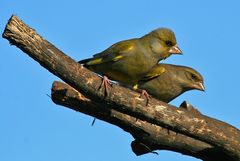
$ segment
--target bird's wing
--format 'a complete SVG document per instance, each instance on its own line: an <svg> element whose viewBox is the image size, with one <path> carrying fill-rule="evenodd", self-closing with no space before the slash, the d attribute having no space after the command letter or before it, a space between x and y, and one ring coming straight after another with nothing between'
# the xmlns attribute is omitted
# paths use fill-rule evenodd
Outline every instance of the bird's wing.
<svg viewBox="0 0 240 161"><path fill-rule="evenodd" d="M165 72L167 70L162 66L156 66L158 67L153 67L153 69L152 69L139 81L143 82L148 81L159 76Z"/></svg>
<svg viewBox="0 0 240 161"><path fill-rule="evenodd" d="M95 54L91 60L87 62L87 65L95 65L104 63L112 61L117 61L127 56L128 54L133 53L134 53L135 47L136 46L135 41L127 40L126 41L122 41L115 44L110 47L104 51L98 54Z"/></svg>

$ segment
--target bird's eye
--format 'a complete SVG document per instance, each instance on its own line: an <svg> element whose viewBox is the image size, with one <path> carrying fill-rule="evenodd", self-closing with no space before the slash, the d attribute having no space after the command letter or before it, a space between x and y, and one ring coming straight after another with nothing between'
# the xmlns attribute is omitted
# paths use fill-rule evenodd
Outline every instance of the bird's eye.
<svg viewBox="0 0 240 161"><path fill-rule="evenodd" d="M193 74L191 74L191 78L194 80L198 79L197 78L197 76Z"/></svg>
<svg viewBox="0 0 240 161"><path fill-rule="evenodd" d="M168 46L173 46L173 43L170 41L165 41L165 44Z"/></svg>

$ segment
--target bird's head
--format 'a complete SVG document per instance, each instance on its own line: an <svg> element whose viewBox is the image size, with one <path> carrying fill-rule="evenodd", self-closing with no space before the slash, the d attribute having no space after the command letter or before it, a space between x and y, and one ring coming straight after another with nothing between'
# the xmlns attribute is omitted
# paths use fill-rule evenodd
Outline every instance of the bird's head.
<svg viewBox="0 0 240 161"><path fill-rule="evenodd" d="M182 54L182 52L180 48L178 47L175 35L173 31L167 28L158 28L160 29L153 30L153 31L149 33L151 39L150 42L150 46L152 50L154 53L158 54L160 61L161 59L165 59L168 57L173 54Z"/></svg>
<svg viewBox="0 0 240 161"><path fill-rule="evenodd" d="M184 87L186 90L190 90L197 89L195 90L205 91L204 82L204 80L201 74L195 70L189 67L181 67L183 68L182 79L183 80L181 80L184 85Z"/></svg>

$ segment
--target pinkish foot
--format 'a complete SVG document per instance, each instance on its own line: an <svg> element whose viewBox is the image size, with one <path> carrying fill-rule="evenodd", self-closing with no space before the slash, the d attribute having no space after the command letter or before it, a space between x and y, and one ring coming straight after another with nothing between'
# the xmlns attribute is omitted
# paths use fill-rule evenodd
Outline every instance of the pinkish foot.
<svg viewBox="0 0 240 161"><path fill-rule="evenodd" d="M100 90L104 85L105 91L104 92L105 96L109 96L108 95L109 86L112 87L112 84L109 79L105 76L103 76L101 85L99 86L98 90Z"/></svg>
<svg viewBox="0 0 240 161"><path fill-rule="evenodd" d="M144 96L146 99L146 106L148 106L149 101L151 98L151 94L150 96L146 90L139 89L137 90L140 94L141 92L140 97L141 98Z"/></svg>

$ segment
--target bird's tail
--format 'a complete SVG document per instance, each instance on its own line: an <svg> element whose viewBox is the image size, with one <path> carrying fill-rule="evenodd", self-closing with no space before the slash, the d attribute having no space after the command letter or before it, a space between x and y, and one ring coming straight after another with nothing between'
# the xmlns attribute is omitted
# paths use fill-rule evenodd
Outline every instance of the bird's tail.
<svg viewBox="0 0 240 161"><path fill-rule="evenodd" d="M87 64L90 60L91 62L91 58L87 58L89 59L84 59L77 62L80 64L84 64L82 65L87 66Z"/></svg>

